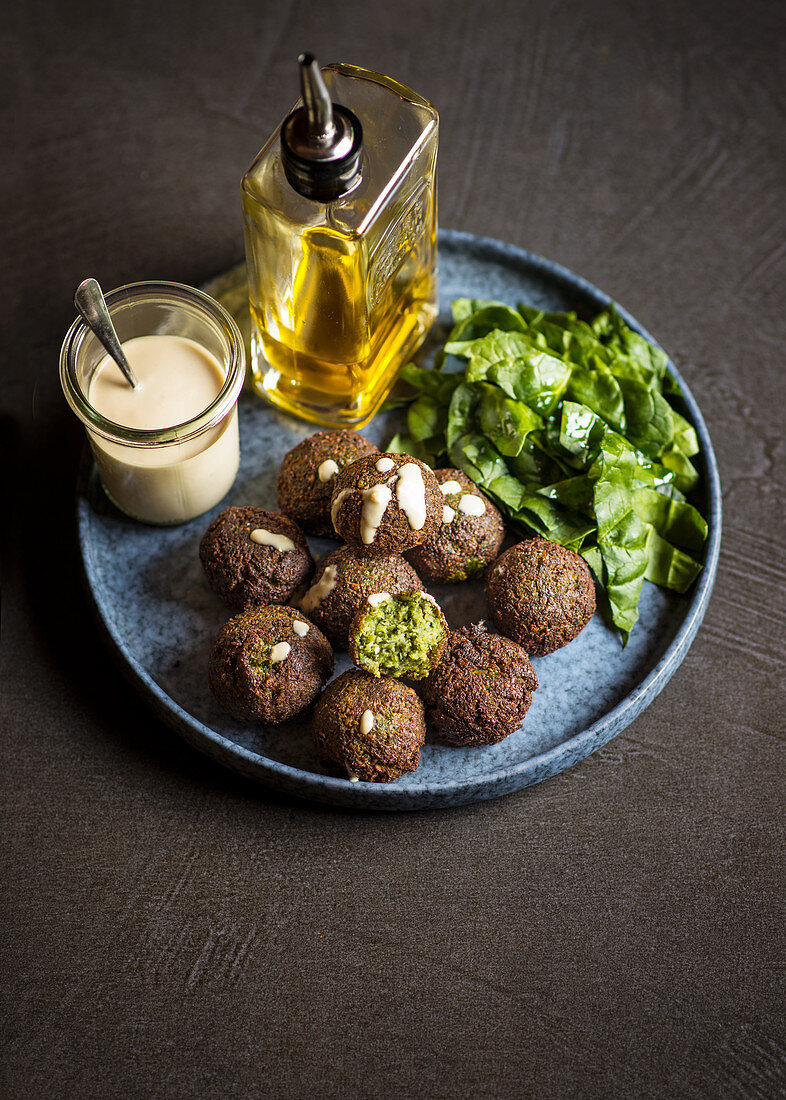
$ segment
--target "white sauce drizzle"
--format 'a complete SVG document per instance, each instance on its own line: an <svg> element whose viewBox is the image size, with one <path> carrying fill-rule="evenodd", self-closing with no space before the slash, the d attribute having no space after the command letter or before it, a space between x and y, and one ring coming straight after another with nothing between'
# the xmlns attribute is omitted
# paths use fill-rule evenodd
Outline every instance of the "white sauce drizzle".
<svg viewBox="0 0 786 1100"><path fill-rule="evenodd" d="M367 603L371 606L375 608L388 601L392 598L390 594L386 592L377 592L370 594L367 598Z"/></svg>
<svg viewBox="0 0 786 1100"><path fill-rule="evenodd" d="M375 728L375 715L370 709L366 709L361 716L359 724L359 730L362 735L367 735Z"/></svg>
<svg viewBox="0 0 786 1100"><path fill-rule="evenodd" d="M261 528L250 531L250 540L257 544L270 546L281 552L291 551L295 549L295 544L293 540L287 536L279 533L275 533Z"/></svg>
<svg viewBox="0 0 786 1100"><path fill-rule="evenodd" d="M458 481L452 479L446 481L440 485L441 492L445 495L450 495L461 492L462 487Z"/></svg>
<svg viewBox="0 0 786 1100"><path fill-rule="evenodd" d="M310 624L307 623L300 620L293 620L292 627L293 631L300 637L305 637L310 629Z"/></svg>
<svg viewBox="0 0 786 1100"><path fill-rule="evenodd" d="M481 497L475 494L463 494L460 498L458 506L460 512L468 515L478 517L485 514L486 508L485 503Z"/></svg>
<svg viewBox="0 0 786 1100"><path fill-rule="evenodd" d="M288 656L291 650L290 644L283 640L272 647L269 657L271 664L279 663L285 660Z"/></svg>
<svg viewBox="0 0 786 1100"><path fill-rule="evenodd" d="M393 469L395 465L395 461L389 457L383 455L377 462L375 467L378 472L382 473L386 473Z"/></svg>
<svg viewBox="0 0 786 1100"><path fill-rule="evenodd" d="M355 783L359 782L359 777L355 775L350 775L348 780L352 783Z"/></svg>
<svg viewBox="0 0 786 1100"><path fill-rule="evenodd" d="M308 613L318 607L321 603L336 587L338 570L337 565L329 565L324 570L318 582L307 591L300 604L301 608Z"/></svg>
<svg viewBox="0 0 786 1100"><path fill-rule="evenodd" d="M323 461L318 468L318 477L321 482L325 483L331 480L339 470L338 464L332 459L328 459Z"/></svg>
<svg viewBox="0 0 786 1100"><path fill-rule="evenodd" d="M338 512L343 502L351 493L353 489L345 488L340 491L332 502L331 507L331 520L334 526L335 525Z"/></svg>
<svg viewBox="0 0 786 1100"><path fill-rule="evenodd" d="M378 484L362 491L363 502L360 521L361 531L361 539L366 546L374 541L378 529L388 504L392 496L392 491L387 485Z"/></svg>
<svg viewBox="0 0 786 1100"><path fill-rule="evenodd" d="M421 530L425 525L427 514L425 495L425 487L420 467L416 464L411 462L405 464L399 468L396 489L397 502L406 517L411 530Z"/></svg>
<svg viewBox="0 0 786 1100"><path fill-rule="evenodd" d="M449 525L455 517L456 511L448 505L443 505L442 521L443 525Z"/></svg>

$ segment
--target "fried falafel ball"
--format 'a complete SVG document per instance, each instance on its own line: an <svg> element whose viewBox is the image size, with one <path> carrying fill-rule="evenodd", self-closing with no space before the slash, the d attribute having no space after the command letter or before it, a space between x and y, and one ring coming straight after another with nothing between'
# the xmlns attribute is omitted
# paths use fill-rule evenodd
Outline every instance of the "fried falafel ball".
<svg viewBox="0 0 786 1100"><path fill-rule="evenodd" d="M415 571L400 554L369 555L360 550L347 546L342 546L327 555L320 565L313 584L301 601L302 608L325 634L336 649L347 649L350 625L365 602L368 596L375 592L385 591L394 595L415 590L422 590L423 586Z"/></svg>
<svg viewBox="0 0 786 1100"><path fill-rule="evenodd" d="M349 636L349 655L357 666L375 676L405 677L416 680L424 679L438 663L449 633L445 617L432 595L422 591L413 591L393 596L383 591L369 596L350 627Z"/></svg>
<svg viewBox="0 0 786 1100"><path fill-rule="evenodd" d="M335 478L331 507L331 518L337 534L348 544L370 553L401 553L429 539L442 521L443 499L439 484L430 467L408 455L384 453L363 458L340 471Z"/></svg>
<svg viewBox="0 0 786 1100"><path fill-rule="evenodd" d="M300 442L285 455L280 468L278 480L278 508L301 526L302 530L314 535L336 537L330 515L330 506L335 477L339 471L362 457L379 453L378 448L358 432L348 429L315 433Z"/></svg>
<svg viewBox="0 0 786 1100"><path fill-rule="evenodd" d="M418 689L427 710L427 722L447 743L461 747L486 746L496 744L518 729L529 708L538 680L527 654L519 645L507 638L488 631L483 623L475 623L450 632L440 662Z"/></svg>
<svg viewBox="0 0 786 1100"><path fill-rule="evenodd" d="M407 560L412 564L422 579L429 583L454 583L464 581L479 574L497 557L504 538L505 531L501 513L462 470L455 469L439 469L434 471L443 496L442 522L430 539L406 553Z"/></svg>
<svg viewBox="0 0 786 1100"><path fill-rule="evenodd" d="M351 779L367 782L390 782L418 768L426 731L423 706L414 690L395 679L374 677L352 668L329 684L316 706L313 721L314 744L323 765L343 768Z"/></svg>
<svg viewBox="0 0 786 1100"><path fill-rule="evenodd" d="M595 588L589 568L578 554L551 541L538 537L521 542L505 551L489 570L486 591L487 600L492 619L502 633L518 643L532 656L544 656L568 644L584 629L596 610Z"/></svg>
<svg viewBox="0 0 786 1100"><path fill-rule="evenodd" d="M209 525L200 543L200 559L210 587L233 609L242 609L264 603L285 604L313 574L314 562L303 534L292 520L281 514L250 506L232 506L221 512Z"/></svg>
<svg viewBox="0 0 786 1100"><path fill-rule="evenodd" d="M229 620L218 632L209 661L209 686L219 704L237 720L279 724L293 718L312 704L333 672L334 662L332 649L323 634L296 608L277 605L251 607Z"/></svg>

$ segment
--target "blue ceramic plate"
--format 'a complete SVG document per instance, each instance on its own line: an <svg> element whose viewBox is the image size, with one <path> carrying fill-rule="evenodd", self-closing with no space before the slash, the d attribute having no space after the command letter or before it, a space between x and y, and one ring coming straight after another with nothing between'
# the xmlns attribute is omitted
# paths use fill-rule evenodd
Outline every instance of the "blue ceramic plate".
<svg viewBox="0 0 786 1100"><path fill-rule="evenodd" d="M206 669L212 640L229 613L204 582L198 555L199 540L209 521L228 503L275 508L277 471L283 455L314 428L277 414L253 396L244 396L240 406L242 459L239 476L229 496L210 513L178 528L153 528L130 521L112 507L103 494L94 468L87 468L79 486L79 534L87 584L106 637L131 679L158 717L220 763L286 792L332 804L390 810L442 807L496 797L544 780L580 761L624 729L662 690L685 656L703 618L715 578L721 531L720 487L714 453L702 416L683 379L671 366L684 394L684 412L698 430L704 500L699 503L710 524L702 574L690 594L681 597L645 582L638 622L625 649L597 615L575 641L556 653L534 661L540 684L521 729L496 746L462 750L431 741L425 746L418 771L390 784L352 783L322 774L312 745L308 720L271 729L235 722L220 709L208 690ZM548 310L573 310L589 318L609 303L608 296L562 267L502 243L453 232L442 232L439 243L440 325L449 326L449 302L461 296L528 302ZM484 617L486 613L481 583L433 589L452 627ZM233 273L209 287L226 302L242 301L241 274ZM379 415L364 433L381 445L389 438L393 426ZM312 540L315 557L336 546L327 540ZM620 308L627 323L651 340L645 330ZM336 673L348 667L347 655L338 655Z"/></svg>

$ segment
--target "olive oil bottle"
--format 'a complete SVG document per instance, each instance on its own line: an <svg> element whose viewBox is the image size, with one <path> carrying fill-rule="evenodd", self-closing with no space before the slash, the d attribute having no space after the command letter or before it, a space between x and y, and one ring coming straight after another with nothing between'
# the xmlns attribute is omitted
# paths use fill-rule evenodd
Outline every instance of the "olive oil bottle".
<svg viewBox="0 0 786 1100"><path fill-rule="evenodd" d="M306 419L331 426L362 426L378 410L402 365L420 345L437 313L436 256L436 167L439 115L425 99L388 77L346 64L330 65L321 70L310 54L299 57L302 97L250 166L241 183L252 329L251 366L254 389L277 406Z"/></svg>

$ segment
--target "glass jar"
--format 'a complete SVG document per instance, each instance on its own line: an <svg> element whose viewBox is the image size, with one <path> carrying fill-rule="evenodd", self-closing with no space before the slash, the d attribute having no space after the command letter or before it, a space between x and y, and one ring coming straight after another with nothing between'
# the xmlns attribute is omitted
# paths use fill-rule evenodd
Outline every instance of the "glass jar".
<svg viewBox="0 0 786 1100"><path fill-rule="evenodd" d="M60 354L60 381L67 401L85 427L104 490L115 505L127 515L147 523L169 525L184 522L203 513L219 502L232 486L239 466L239 443L237 403L245 379L245 353L238 327L222 306L205 293L177 282L136 282L116 289L106 295L107 305L121 344L142 336L175 336L193 343L215 362L223 380L215 397L202 411L166 428L131 427L108 419L91 404L90 387L107 353L81 318L74 322L66 336ZM168 369L166 355L155 363L155 371Z"/></svg>

